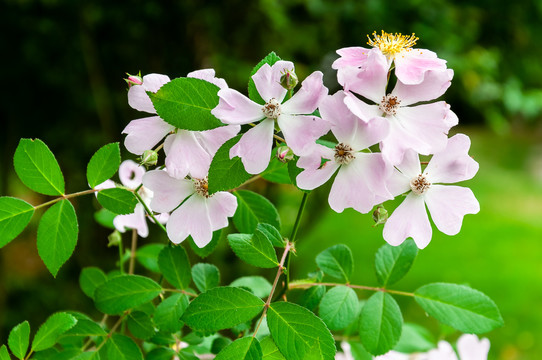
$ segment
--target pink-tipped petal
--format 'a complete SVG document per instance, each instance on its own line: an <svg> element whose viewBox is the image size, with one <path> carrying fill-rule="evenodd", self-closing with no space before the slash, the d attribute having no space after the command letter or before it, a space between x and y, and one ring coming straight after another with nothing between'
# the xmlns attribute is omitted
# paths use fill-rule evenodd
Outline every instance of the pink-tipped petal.
<svg viewBox="0 0 542 360"><path fill-rule="evenodd" d="M187 74L187 77L192 78L197 78L212 83L217 86L221 89L228 88L228 86L225 80L224 79L215 77L215 70L211 68L212 69L204 69L193 71Z"/></svg>
<svg viewBox="0 0 542 360"><path fill-rule="evenodd" d="M424 49L412 49L403 52L394 58L395 66L395 73L398 79L405 84L412 84L412 85L421 83L424 79L426 72L431 70L440 71L446 69L446 61L438 58L434 52Z"/></svg>
<svg viewBox="0 0 542 360"><path fill-rule="evenodd" d="M437 98L444 94L451 84L451 81L453 77L453 70L449 69L440 71L429 71L425 74L425 78L421 83L414 85L410 85L404 84L400 81L398 81L392 93L400 99L402 107L419 102L432 100Z"/></svg>
<svg viewBox="0 0 542 360"><path fill-rule="evenodd" d="M230 125L226 126L223 126L210 130L194 133L199 142L206 150L212 157L222 145L228 140L232 138L238 134L240 130L240 125Z"/></svg>
<svg viewBox="0 0 542 360"><path fill-rule="evenodd" d="M124 233L128 229L135 229L140 237L146 238L149 233L148 227L145 216L145 210L141 204L137 204L135 208L134 213L125 215L119 215L114 218L113 223L116 229L120 232Z"/></svg>
<svg viewBox="0 0 542 360"><path fill-rule="evenodd" d="M241 138L239 142L230 149L230 158L237 156L239 156L247 172L251 174L257 174L265 170L269 164L273 140L274 124L274 120L266 119L245 133Z"/></svg>
<svg viewBox="0 0 542 360"><path fill-rule="evenodd" d="M212 229L214 231L227 227L229 223L228 218L233 216L237 208L237 198L230 193L226 192L218 192L213 194L210 198L206 199L208 211Z"/></svg>
<svg viewBox="0 0 542 360"><path fill-rule="evenodd" d="M262 105L256 103L251 100L236 90L228 88L219 90L218 94L219 98L219 103L211 112L213 115L224 123L237 125L246 124L260 120L265 117L262 111Z"/></svg>
<svg viewBox="0 0 542 360"><path fill-rule="evenodd" d="M341 57L334 61L332 65L332 69L339 69L350 66L357 67L361 66L366 59L367 59L368 53L370 49L359 47L347 47L336 50L336 53Z"/></svg>
<svg viewBox="0 0 542 360"><path fill-rule="evenodd" d="M195 132L183 130L178 130L178 132L167 137L164 143L164 150L166 154L165 164L168 173L173 177L181 179L187 176L187 174L194 178L204 178L208 172L212 157L201 145L197 140Z"/></svg>
<svg viewBox="0 0 542 360"><path fill-rule="evenodd" d="M141 184L143 176L145 173L145 168L139 164L131 160L126 160L121 163L118 171L120 180L123 185L130 189L135 189Z"/></svg>
<svg viewBox="0 0 542 360"><path fill-rule="evenodd" d="M153 170L146 173L143 177L143 185L154 193L150 205L151 209L158 212L169 212L179 206L184 199L194 192L194 186L191 180L179 179L171 177L165 170Z"/></svg>
<svg viewBox="0 0 542 360"><path fill-rule="evenodd" d="M367 59L363 62L362 66L358 69L350 67L339 72L338 77L339 83L344 86L344 91L351 91L361 95L377 103L379 103L386 94L386 88L388 81L389 64L385 56L377 49L373 49L369 51Z"/></svg>
<svg viewBox="0 0 542 360"><path fill-rule="evenodd" d="M281 112L284 114L310 114L314 112L322 100L328 93L328 89L323 84L323 73L319 71L314 72L302 82L301 88L293 95L293 97L281 105Z"/></svg>
<svg viewBox="0 0 542 360"><path fill-rule="evenodd" d="M476 335L470 334L464 334L458 339L457 344L458 353L461 360L485 360L487 359L490 347L490 343L487 338L479 339Z"/></svg>
<svg viewBox="0 0 542 360"><path fill-rule="evenodd" d="M448 235L456 235L460 231L463 219L466 214L475 214L479 212L480 206L472 191L468 188L448 185L432 185L425 194L425 200L433 221L440 231Z"/></svg>
<svg viewBox="0 0 542 360"><path fill-rule="evenodd" d="M328 122L325 121L318 117L309 115L297 115L281 114L277 120L277 122L283 134L287 144L296 155L302 155L308 152L314 146L317 139L329 132L330 127Z"/></svg>
<svg viewBox="0 0 542 360"><path fill-rule="evenodd" d="M133 120L128 124L122 132L123 133L127 134L124 143L127 150L133 154L140 155L146 150L150 150L156 145L169 133L175 129L173 126L167 123L158 116L144 118Z"/></svg>
<svg viewBox="0 0 542 360"><path fill-rule="evenodd" d="M207 206L207 199L195 194L188 199L177 209L171 214L166 226L168 237L172 242L177 244L183 241L190 235L198 247L203 247L211 241L212 237L212 233L211 223Z"/></svg>
<svg viewBox="0 0 542 360"><path fill-rule="evenodd" d="M411 193L405 199L395 210L388 219L384 226L383 233L384 240L393 246L399 246L406 238L412 237L419 249L423 249L429 244L432 235L432 231L428 216L425 208L424 197Z"/></svg>
<svg viewBox="0 0 542 360"><path fill-rule="evenodd" d="M378 105L370 105L359 99L354 95L350 93L346 93L346 95L344 99L344 103L353 114L365 122L367 122L375 117L381 117L383 113L380 109Z"/></svg>
<svg viewBox="0 0 542 360"><path fill-rule="evenodd" d="M432 182L441 183L455 183L473 178L479 169L479 165L473 158L468 155L471 143L469 137L463 134L457 134L449 139L446 148L442 151L435 154L432 158L425 170L429 175Z"/></svg>
<svg viewBox="0 0 542 360"><path fill-rule="evenodd" d="M274 97L280 104L288 91L280 84L280 79L285 70L289 70L294 71L294 64L289 61L278 61L272 66L265 64L252 76L255 86L262 99L267 102Z"/></svg>

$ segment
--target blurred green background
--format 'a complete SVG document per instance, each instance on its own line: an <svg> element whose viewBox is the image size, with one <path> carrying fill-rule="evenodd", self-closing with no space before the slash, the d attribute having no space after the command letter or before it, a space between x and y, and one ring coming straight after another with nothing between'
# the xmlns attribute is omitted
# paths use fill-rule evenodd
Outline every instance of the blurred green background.
<svg viewBox="0 0 542 360"><path fill-rule="evenodd" d="M245 91L250 69L269 52L275 50L283 59L294 60L300 80L316 69L323 71L331 94L338 89L331 63L336 58L335 49L348 46L366 46L366 35L376 31L415 33L420 39L417 47L435 50L455 71L455 78L445 97L459 117L461 126L453 131L467 133L472 139L472 154L480 164L479 174L467 183L481 202L481 214L466 216L461 234L450 238L435 231L431 244L421 252L410 274L397 285L397 289L411 291L428 282L442 281L468 284L493 298L502 311L506 326L487 335L492 344L490 359L542 359L542 133L542 0L491 1L411 0L354 0L160 1L133 1L3 0L0 5L1 78L4 84L0 109L0 194L23 198L35 205L48 199L28 191L13 174L12 157L20 137L43 139L57 156L66 177L68 193L86 189L85 166L92 153L106 142L122 141L121 131L132 118L145 117L127 106L124 72L163 73L176 78L196 69L211 67L234 88ZM36 254L35 237L38 215L24 234L0 250L0 339L3 344L11 327L26 319L35 328L52 312L66 308L95 314L92 302L81 293L76 282L82 266L98 265L107 270L113 269L117 251L107 247L108 230L99 227L91 218L98 205L89 197L75 200L80 224L80 238L75 254L54 280ZM348 244L356 257L356 284L376 285L371 263L376 249L382 245L381 228L373 228L370 216L348 211L338 215L326 207L327 188L313 192L300 233L299 256L293 260L293 273L300 278L315 268L314 257L318 252L338 242ZM286 235L293 222L301 195L292 188L257 182L253 188L271 197L280 209ZM259 271L239 265L224 242L208 261L219 262L225 285L240 271L255 275ZM438 337L442 331L410 299L402 302L405 320L424 324ZM453 340L458 334L446 337Z"/></svg>

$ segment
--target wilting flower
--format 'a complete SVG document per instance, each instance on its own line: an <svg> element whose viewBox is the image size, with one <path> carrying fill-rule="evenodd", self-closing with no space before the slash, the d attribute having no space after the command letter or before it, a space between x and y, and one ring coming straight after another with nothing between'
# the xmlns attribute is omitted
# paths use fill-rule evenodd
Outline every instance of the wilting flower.
<svg viewBox="0 0 542 360"><path fill-rule="evenodd" d="M265 63L252 77L257 90L265 104L258 104L234 89L221 89L218 93L220 100L218 105L212 110L212 114L225 123L237 125L260 122L245 133L237 144L230 149L230 157L239 156L247 172L254 174L262 172L267 166L270 160L275 124L275 120L283 134L287 144L295 154L302 155L313 146L315 140L330 130L327 124L319 118L311 114L316 110L321 99L326 95L328 90L323 85L321 72L314 72L304 80L300 89L292 98L282 103L287 93L287 89L282 86L280 80L285 70L293 72L294 64L286 61L278 61L272 67Z"/></svg>
<svg viewBox="0 0 542 360"><path fill-rule="evenodd" d="M426 205L437 228L442 232L448 235L456 235L460 230L463 218L467 214L477 214L480 208L478 202L469 188L447 185L442 185L438 183L453 183L470 179L475 175L479 167L478 163L469 156L470 140L466 135L458 134L448 140L446 148L433 156L426 168L422 171L418 155L411 151L406 152L402 163L396 166L398 170L390 178L388 186L394 196L404 193L409 192L404 201L399 205L388 219L383 230L383 237L389 244L396 246L400 244L408 237L412 237L420 249L424 248L431 241L432 231L425 207Z"/></svg>

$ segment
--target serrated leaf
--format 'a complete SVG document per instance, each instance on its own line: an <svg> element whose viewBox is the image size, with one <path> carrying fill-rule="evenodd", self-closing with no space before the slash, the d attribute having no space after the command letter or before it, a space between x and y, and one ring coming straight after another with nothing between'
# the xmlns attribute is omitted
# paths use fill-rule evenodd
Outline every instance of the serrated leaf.
<svg viewBox="0 0 542 360"><path fill-rule="evenodd" d="M23 200L11 197L0 197L0 249L17 237L26 227L30 221L34 213L34 207Z"/></svg>
<svg viewBox="0 0 542 360"><path fill-rule="evenodd" d="M30 326L27 320L13 327L10 332L8 338L8 345L10 349L14 356L20 359L24 358L28 349L29 344Z"/></svg>
<svg viewBox="0 0 542 360"><path fill-rule="evenodd" d="M55 278L61 266L69 259L73 252L77 243L78 231L78 223L74 207L69 200L64 199L58 202L49 208L42 217L38 226L37 239L37 247L39 255L48 269Z"/></svg>
<svg viewBox="0 0 542 360"><path fill-rule="evenodd" d="M399 306L391 295L383 292L377 292L370 297L362 308L360 326L360 337L363 345L368 352L374 355L381 355L392 349L398 341L401 334L403 321L401 312Z"/></svg>
<svg viewBox="0 0 542 360"><path fill-rule="evenodd" d="M59 312L61 313L56 313L50 316L41 326L34 337L32 344L32 351L41 351L49 348L55 345L59 337L74 326L77 322L77 319L68 313Z"/></svg>
<svg viewBox="0 0 542 360"><path fill-rule="evenodd" d="M242 287L250 289L254 294L260 298L266 298L270 294L272 287L268 280L260 276L246 276L235 279L230 285L236 287Z"/></svg>
<svg viewBox="0 0 542 360"><path fill-rule="evenodd" d="M274 156L269 163L268 167L259 175L267 181L269 181L281 184L290 184L292 183L289 175L287 163L283 163ZM275 153L276 155L276 151L272 151Z"/></svg>
<svg viewBox="0 0 542 360"><path fill-rule="evenodd" d="M133 336L139 339L146 340L153 336L155 332L154 326L150 317L150 316L143 312L139 311L134 311L129 314L127 320L127 324L128 328Z"/></svg>
<svg viewBox="0 0 542 360"><path fill-rule="evenodd" d="M321 319L305 308L292 303L281 302L271 303L267 315L267 323L272 337L275 343L285 358L289 360L306 359L333 359L336 352L335 342L331 334Z"/></svg>
<svg viewBox="0 0 542 360"><path fill-rule="evenodd" d="M65 190L64 179L59 165L53 154L44 142L38 139L21 139L14 155L14 164L15 170L18 176L25 185L32 190L45 195L63 195Z"/></svg>
<svg viewBox="0 0 542 360"><path fill-rule="evenodd" d="M257 231L255 234L232 234L228 235L228 240L232 249L239 258L252 265L263 268L271 268L279 266L275 250L270 242L265 235Z"/></svg>
<svg viewBox="0 0 542 360"><path fill-rule="evenodd" d="M418 249L413 240L409 239L402 244L395 247L388 244L383 245L377 252L375 256L375 267L377 279L380 285L384 286L393 284L400 280L410 269L418 253Z"/></svg>
<svg viewBox="0 0 542 360"><path fill-rule="evenodd" d="M345 328L356 319L359 304L357 296L354 290L345 286L338 286L329 290L323 297L320 303L319 310L319 315L330 330L339 330Z"/></svg>
<svg viewBox="0 0 542 360"><path fill-rule="evenodd" d="M353 270L353 256L351 251L345 244L338 244L327 249L318 254L316 258L316 263L324 273L335 278L345 282L348 282Z"/></svg>
<svg viewBox="0 0 542 360"><path fill-rule="evenodd" d="M150 98L158 115L168 123L180 129L195 131L201 131L213 129L225 125L211 114L211 110L215 108L219 103L219 99L218 95L219 87L209 82L195 78L176 78L162 86L156 93L147 92Z"/></svg>
<svg viewBox="0 0 542 360"><path fill-rule="evenodd" d="M98 201L103 207L112 212L119 215L124 215L133 213L136 206L138 202L136 196L130 191L125 189L119 188L108 188L110 189L105 189L98 192L97 199Z"/></svg>
<svg viewBox="0 0 542 360"><path fill-rule="evenodd" d="M181 318L185 311L189 305L188 297L184 294L174 294L161 302L157 307L154 316L154 322L161 331L172 333L179 331L183 325Z"/></svg>
<svg viewBox="0 0 542 360"><path fill-rule="evenodd" d="M9 353L6 346L4 345L3 344L0 348L0 360L11 360Z"/></svg>
<svg viewBox="0 0 542 360"><path fill-rule="evenodd" d="M93 188L98 185L111 178L117 171L120 165L121 160L119 143L110 143L100 148L91 158L87 166L87 181L91 188Z"/></svg>
<svg viewBox="0 0 542 360"><path fill-rule="evenodd" d="M79 279L79 283L83 293L94 300L94 293L97 287L101 286L103 284L107 281L107 277L104 272L100 269L96 267L85 267L81 272Z"/></svg>
<svg viewBox="0 0 542 360"><path fill-rule="evenodd" d="M416 302L430 315L434 317L441 322L465 333L473 333L478 334L490 331L504 324L502 317L495 303L487 296L483 293L479 291L463 285L443 283L433 283L421 287L414 293Z"/></svg>
<svg viewBox="0 0 542 360"><path fill-rule="evenodd" d="M175 355L175 351L169 348L165 348L161 347L163 348L156 348L147 353L145 360L169 360L173 359Z"/></svg>
<svg viewBox="0 0 542 360"><path fill-rule="evenodd" d="M118 334L113 334L111 338L107 341L105 345L100 352L102 357L106 359L125 360L143 360L143 356L140 349L134 341L130 338L126 336Z"/></svg>
<svg viewBox="0 0 542 360"><path fill-rule="evenodd" d="M264 64L268 64L271 66L282 59L274 52L270 52L267 56L258 63L253 69L250 75L248 86L248 90L249 98L255 102L261 104L265 104L265 102L260 95L257 90L252 77Z"/></svg>
<svg viewBox="0 0 542 360"><path fill-rule="evenodd" d="M148 244L141 247L137 249L136 256L137 261L144 267L149 270L154 272L161 273L158 264L158 256L165 246L164 244L159 244L153 243L155 244Z"/></svg>
<svg viewBox="0 0 542 360"><path fill-rule="evenodd" d="M305 290L299 301L299 304L304 307L313 312L319 304L326 292L326 287L322 285L317 285Z"/></svg>
<svg viewBox="0 0 542 360"><path fill-rule="evenodd" d="M213 235L211 241L205 246L202 248L200 248L196 245L191 236L188 237L189 243L189 245L194 252L200 257L202 258L206 258L208 256L214 251L217 246L222 234L222 229L219 230L215 231L214 230Z"/></svg>
<svg viewBox="0 0 542 360"><path fill-rule="evenodd" d="M237 229L242 233L246 233L250 234L254 232L258 223L266 223L271 225L280 230L281 226L278 212L274 205L267 199L263 196L248 190L238 190L233 193L237 197L238 205L236 212L233 217L233 221Z"/></svg>
<svg viewBox="0 0 542 360"><path fill-rule="evenodd" d="M284 248L286 245L286 241L282 236L279 230L276 229L273 225L264 223L259 223L256 228L256 233L260 233L266 237L271 242L273 246L278 247Z"/></svg>
<svg viewBox="0 0 542 360"><path fill-rule="evenodd" d="M76 325L64 333L61 337L61 339L72 337L76 337L85 338L87 337L106 336L107 332L99 325L95 322L90 320L84 319L78 319Z"/></svg>
<svg viewBox="0 0 542 360"><path fill-rule="evenodd" d="M239 324L250 320L256 316L263 310L264 302L256 296L245 290L234 287L218 287L201 294L190 303L183 316L182 319L187 325L196 330L216 331L229 328Z"/></svg>
<svg viewBox="0 0 542 360"><path fill-rule="evenodd" d="M253 337L245 337L236 340L232 343L225 347L215 358L215 360L262 360L262 350L258 340Z"/></svg>
<svg viewBox="0 0 542 360"><path fill-rule="evenodd" d="M210 195L218 191L226 191L237 187L249 179L252 175L246 172L246 171L240 157L235 157L230 160L230 150L234 145L238 143L242 135L237 135L227 141L219 148L214 156L210 165L208 177L208 190Z"/></svg>
<svg viewBox="0 0 542 360"><path fill-rule="evenodd" d="M185 289L189 286L191 279L191 269L187 254L182 246L168 246L161 251L158 257L158 264L161 272L170 284L179 289Z"/></svg>
<svg viewBox="0 0 542 360"><path fill-rule="evenodd" d="M162 290L161 286L149 278L137 275L121 275L110 279L95 290L95 304L98 310L106 314L118 314L124 311L138 306L153 299L159 295Z"/></svg>
<svg viewBox="0 0 542 360"><path fill-rule="evenodd" d="M198 263L192 267L192 276L194 283L200 292L204 292L217 286L218 286L220 279L220 274L219 269L215 266L211 264L202 263Z"/></svg>
<svg viewBox="0 0 542 360"><path fill-rule="evenodd" d="M286 360L279 350L271 337L272 336L265 336L260 342L260 343L262 350L262 360Z"/></svg>

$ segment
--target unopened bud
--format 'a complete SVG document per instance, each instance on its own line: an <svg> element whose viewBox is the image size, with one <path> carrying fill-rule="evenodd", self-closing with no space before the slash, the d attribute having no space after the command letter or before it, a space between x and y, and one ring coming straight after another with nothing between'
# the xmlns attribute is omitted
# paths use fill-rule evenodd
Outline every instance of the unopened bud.
<svg viewBox="0 0 542 360"><path fill-rule="evenodd" d="M158 154L156 151L152 150L147 150L145 151L144 151L141 157L141 164L147 166L153 166L157 164L158 158Z"/></svg>
<svg viewBox="0 0 542 360"><path fill-rule="evenodd" d="M378 225L386 223L386 222L388 218L388 212L384 207L383 205L378 205L378 206L373 213L373 220L375 221L375 225L372 226L378 226Z"/></svg>
<svg viewBox="0 0 542 360"><path fill-rule="evenodd" d="M278 160L284 163L286 163L294 158L294 155L292 151L289 147L285 146L282 146L277 148L277 156Z"/></svg>
<svg viewBox="0 0 542 360"><path fill-rule="evenodd" d="M284 69L284 73L282 75L280 79L280 83L284 89L290 90L294 89L298 83L298 79L297 76L293 70Z"/></svg>
<svg viewBox="0 0 542 360"><path fill-rule="evenodd" d="M122 239L121 235L119 231L116 230L108 236L108 247L119 246L119 243L120 245Z"/></svg>
<svg viewBox="0 0 542 360"><path fill-rule="evenodd" d="M141 78L141 74L139 71L138 75L132 75L128 73L125 74L128 75L128 78L124 79L127 83L129 88L130 87L133 85L142 85L143 81L142 76Z"/></svg>

